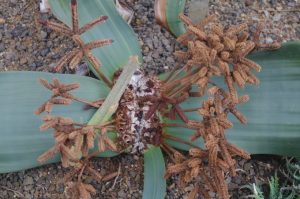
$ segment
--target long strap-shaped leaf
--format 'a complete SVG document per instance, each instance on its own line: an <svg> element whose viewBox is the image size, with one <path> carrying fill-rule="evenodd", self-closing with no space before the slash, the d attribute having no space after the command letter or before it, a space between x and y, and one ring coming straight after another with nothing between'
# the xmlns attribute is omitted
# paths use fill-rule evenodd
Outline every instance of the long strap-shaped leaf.
<svg viewBox="0 0 300 199"><path fill-rule="evenodd" d="M165 169L165 164L163 156L160 147L150 146L150 147L144 154L144 182L143 199L161 199L165 198L166 190L166 180L164 179Z"/></svg>
<svg viewBox="0 0 300 199"><path fill-rule="evenodd" d="M186 0L155 0L155 17L159 24L163 26L177 37L186 32L185 25L179 20L178 16L180 13L184 13L185 10ZM193 0L189 1L190 6L188 15L192 20L195 23L199 22L202 18L203 19L208 12L209 1L207 0Z"/></svg>
<svg viewBox="0 0 300 199"><path fill-rule="evenodd" d="M90 120L89 123L91 125L100 124L105 122L108 121L115 112L117 109L119 105L119 101L127 87L134 73L139 67L138 56L134 56L129 58L129 60L127 64L124 68L122 72L114 86L110 92L102 105L93 116Z"/></svg>
<svg viewBox="0 0 300 199"><path fill-rule="evenodd" d="M108 20L104 24L98 25L92 29L83 34L81 37L85 43L100 39L111 38L114 42L110 45L99 48L92 51L94 55L101 61L103 65L100 69L104 74L106 76L111 79L115 71L124 66L127 62L129 56L138 55L141 61L142 58L139 43L135 34L131 28L121 17L116 10L115 5L113 0L77 0L80 27L89 22L102 15L108 16ZM70 0L50 0L51 10L56 17L67 25L71 26Z"/></svg>
<svg viewBox="0 0 300 199"><path fill-rule="evenodd" d="M231 119L234 123L234 128L229 130L226 134L230 142L235 144L253 154L274 154L292 156L300 156L300 108L299 104L300 94L300 42L286 43L281 49L274 51L270 51L253 53L250 58L258 63L262 66L262 71L257 74L261 81L260 87L247 87L244 92L250 95L250 101L241 105L237 108L248 118L248 125L240 125L233 116ZM180 128L166 128L165 130L170 134L174 135L183 139L188 140L193 131ZM202 98L192 98L181 106L185 108L196 108L201 104ZM187 149L187 146L170 141L176 148ZM201 119L196 113L191 113L188 118L197 119ZM201 139L196 144L201 145ZM221 80L219 85L224 85Z"/></svg>
<svg viewBox="0 0 300 199"><path fill-rule="evenodd" d="M35 109L49 98L51 93L38 83L38 78L43 78L51 81L55 77L61 81L67 83L71 83L76 82L80 83L80 88L72 92L77 96L92 101L97 99L106 97L109 90L102 82L91 78L73 75L66 75L36 72L2 72L0 75L0 124L1 128L0 133L0 173L16 171L35 167L40 165L36 160L38 156L53 146L54 140L51 132L40 132L39 127L42 123L40 117L33 114ZM85 110L83 104L74 102L70 105L66 106L55 106L53 114L68 117L72 117L75 121L83 123L88 121L95 111L93 110ZM58 161L57 157L47 163ZM104 154L107 156L116 155L114 154Z"/></svg>
<svg viewBox="0 0 300 199"><path fill-rule="evenodd" d="M178 15L184 11L186 0L155 0L155 11L156 19L160 25L161 25L166 28L176 36L183 34L186 30L183 23L179 20Z"/></svg>

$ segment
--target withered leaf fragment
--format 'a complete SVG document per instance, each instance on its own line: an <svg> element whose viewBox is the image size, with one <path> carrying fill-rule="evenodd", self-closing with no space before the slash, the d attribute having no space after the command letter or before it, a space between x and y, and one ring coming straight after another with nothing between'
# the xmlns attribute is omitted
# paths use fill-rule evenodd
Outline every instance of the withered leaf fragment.
<svg viewBox="0 0 300 199"><path fill-rule="evenodd" d="M101 135L99 135L98 142L98 149L100 153L106 151L108 149L113 150L111 151L116 151L118 150L116 144L106 135L107 131L104 127L101 132Z"/></svg>
<svg viewBox="0 0 300 199"><path fill-rule="evenodd" d="M91 194L96 194L96 190L92 185L88 184L86 184L80 181L81 182L69 182L68 185L68 195L70 198L77 199L92 199Z"/></svg>
<svg viewBox="0 0 300 199"><path fill-rule="evenodd" d="M60 146L58 145L53 146L51 149L50 149L38 157L38 161L41 163L42 163L53 157L54 157L55 154L59 153L60 149Z"/></svg>

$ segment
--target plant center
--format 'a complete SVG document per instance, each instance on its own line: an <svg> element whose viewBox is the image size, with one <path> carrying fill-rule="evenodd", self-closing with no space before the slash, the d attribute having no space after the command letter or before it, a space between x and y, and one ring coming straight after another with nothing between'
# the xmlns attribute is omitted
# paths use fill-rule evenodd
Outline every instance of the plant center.
<svg viewBox="0 0 300 199"><path fill-rule="evenodd" d="M128 149L132 153L142 152L146 149L148 144L154 144L156 138L161 132L161 128L159 119L156 114L152 114L149 119L145 117L155 102L152 100L160 95L159 88L160 84L159 80L153 76L145 75L141 70L137 70L132 77L132 78L120 101L119 107L116 113L116 120L119 142L120 146Z"/></svg>

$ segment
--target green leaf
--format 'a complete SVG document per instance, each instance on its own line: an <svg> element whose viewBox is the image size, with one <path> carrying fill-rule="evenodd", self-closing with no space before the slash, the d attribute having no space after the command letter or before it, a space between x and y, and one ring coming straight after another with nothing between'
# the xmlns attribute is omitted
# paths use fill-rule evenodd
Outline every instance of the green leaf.
<svg viewBox="0 0 300 199"><path fill-rule="evenodd" d="M178 16L179 14L184 12L184 11L186 0L156 0L155 5L155 12L156 18L160 24L169 30L176 36L178 36L182 34L187 31L186 30L184 24L179 20Z"/></svg>
<svg viewBox="0 0 300 199"><path fill-rule="evenodd" d="M185 5L186 0L175 0L177 1L176 3L170 2L174 0L168 0L166 16L167 16L168 25L171 31L174 35L178 37L180 35L186 32L186 30L184 24L179 20L178 15L179 13L183 12Z"/></svg>
<svg viewBox="0 0 300 199"><path fill-rule="evenodd" d="M150 146L150 147L144 154L144 182L143 199L161 199L165 198L166 190L166 180L164 179L165 169L165 164L163 156L160 147Z"/></svg>
<svg viewBox="0 0 300 199"><path fill-rule="evenodd" d="M0 135L0 173L11 172L30 168L40 166L36 159L41 154L53 146L54 142L52 132L40 132L38 127L42 124L41 117L33 114L34 110L51 97L51 92L38 83L38 78L43 78L50 81L55 77L65 83L72 83L76 82L80 83L80 88L73 92L74 95L92 101L101 98L105 98L110 90L101 81L83 76L55 74L38 72L0 72L0 104L1 116L0 124L1 128ZM67 117L71 117L77 122L87 122L95 112L95 109L85 110L83 104L74 101L71 105L65 106L54 106L53 115L58 115ZM56 162L59 160L58 156L47 163ZM111 156L116 155L115 153L106 153L102 156Z"/></svg>
<svg viewBox="0 0 300 199"><path fill-rule="evenodd" d="M155 5L155 16L159 24L166 28L167 29L177 37L186 32L186 29L184 24L178 17L180 13L184 13L185 10L186 0L156 0ZM197 23L202 19L205 17L208 12L208 0L190 0L189 3L189 12L188 14L189 18L194 22L192 23Z"/></svg>
<svg viewBox="0 0 300 199"><path fill-rule="evenodd" d="M98 25L80 36L85 43L100 39L112 38L114 42L110 45L95 49L91 52L101 61L103 65L100 69L109 79L112 79L114 72L123 67L127 63L129 56L138 55L141 61L142 60L141 49L136 35L132 29L121 17L116 10L115 5L113 0L77 0L78 7L79 23L80 27L98 17L102 15L108 16L108 20L104 24ZM70 0L50 0L51 9L54 15L60 20L69 26L71 25Z"/></svg>
<svg viewBox="0 0 300 199"><path fill-rule="evenodd" d="M89 122L90 125L100 124L105 122L108 121L115 112L117 110L119 103L119 101L127 87L127 86L131 79L134 73L139 67L138 58L136 57L131 57L126 65L123 70L117 81L105 100L104 102L98 110L93 116Z"/></svg>
<svg viewBox="0 0 300 199"><path fill-rule="evenodd" d="M240 92L249 94L251 100L245 104L240 105L238 108L248 119L248 125L241 125L234 117L229 117L234 123L234 127L226 132L227 137L229 141L235 144L253 154L274 154L300 157L300 108L299 104L300 94L300 42L291 42L283 45L279 50L259 52L253 53L249 58L259 63L262 67L262 71L257 74L262 83L257 87L251 86ZM180 128L164 128L167 133L180 137L185 140L188 140L193 131ZM192 98L182 104L182 108L197 108L201 103L204 98ZM189 113L188 118L201 120L197 113ZM172 143L176 148L188 149L189 147L174 142ZM223 81L219 81L219 85L224 85ZM201 140L197 143L201 145Z"/></svg>
<svg viewBox="0 0 300 199"><path fill-rule="evenodd" d="M269 189L270 187L269 199L275 199L279 198L280 190L279 184L279 180L277 176L277 174L274 175L276 176L272 176L271 179L270 181L269 179Z"/></svg>

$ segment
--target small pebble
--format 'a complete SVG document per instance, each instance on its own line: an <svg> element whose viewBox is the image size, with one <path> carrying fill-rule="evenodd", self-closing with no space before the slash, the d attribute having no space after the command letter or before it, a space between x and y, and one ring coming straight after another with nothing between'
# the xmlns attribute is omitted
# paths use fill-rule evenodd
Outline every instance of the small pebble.
<svg viewBox="0 0 300 199"><path fill-rule="evenodd" d="M6 22L4 18L0 18L0 25L2 25Z"/></svg>
<svg viewBox="0 0 300 199"><path fill-rule="evenodd" d="M44 57L48 54L50 50L47 48L43 49L42 49L40 53L40 55Z"/></svg>
<svg viewBox="0 0 300 199"><path fill-rule="evenodd" d="M34 182L32 177L28 176L26 176L23 182L23 185L26 185L24 186L28 185L32 185Z"/></svg>
<svg viewBox="0 0 300 199"><path fill-rule="evenodd" d="M266 39L266 43L269 43L267 44L272 43L273 43L273 39L271 37L267 37Z"/></svg>
<svg viewBox="0 0 300 199"><path fill-rule="evenodd" d="M27 63L27 59L24 57L20 59L20 64L22 65Z"/></svg>
<svg viewBox="0 0 300 199"><path fill-rule="evenodd" d="M41 33L41 37L42 39L46 39L48 34L48 33L42 30Z"/></svg>
<svg viewBox="0 0 300 199"><path fill-rule="evenodd" d="M5 45L2 43L0 43L0 52L3 52L5 49Z"/></svg>

